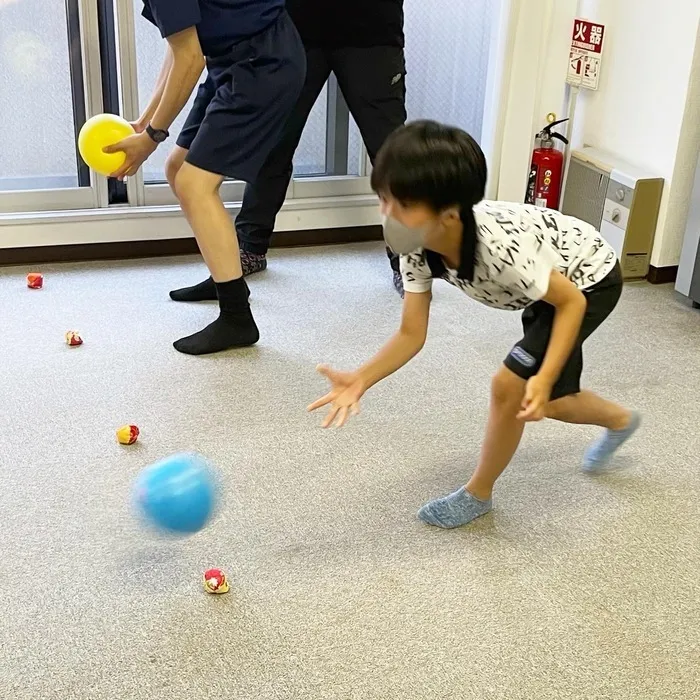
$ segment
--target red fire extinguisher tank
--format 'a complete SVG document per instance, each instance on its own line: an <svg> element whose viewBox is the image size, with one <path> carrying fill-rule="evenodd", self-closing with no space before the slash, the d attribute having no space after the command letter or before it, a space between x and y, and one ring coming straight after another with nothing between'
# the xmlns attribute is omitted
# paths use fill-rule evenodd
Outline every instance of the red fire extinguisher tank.
<svg viewBox="0 0 700 700"><path fill-rule="evenodd" d="M553 128L568 120L564 119L547 125L536 137L540 145L533 152L525 203L552 209L558 209L562 186L562 181L564 166L564 153L554 146L555 139L567 144L567 139L560 134L553 132Z"/></svg>

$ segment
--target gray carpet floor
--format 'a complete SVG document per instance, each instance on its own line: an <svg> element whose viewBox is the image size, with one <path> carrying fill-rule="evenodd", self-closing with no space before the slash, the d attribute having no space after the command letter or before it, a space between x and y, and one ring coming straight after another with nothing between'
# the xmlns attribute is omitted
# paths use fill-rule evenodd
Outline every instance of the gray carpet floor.
<svg viewBox="0 0 700 700"><path fill-rule="evenodd" d="M0 335L0 697L4 700L100 700L224 698L228 700L647 699L700 697L700 429L700 315L680 302L669 287L628 284L619 309L587 344L587 386L644 411L644 428L619 456L618 470L597 479L579 474L578 462L595 429L543 422L528 429L520 451L497 487L494 514L452 533L428 529L414 518L419 505L464 483L477 455L486 415L490 375L518 336L519 315L482 308L443 283L437 285L428 347L415 362L365 397L363 415L343 431L323 432L303 408L326 388L313 369L320 360L351 368L381 344L395 328L400 310L380 245L367 245L275 252L268 271L250 280L253 306L263 335L259 347L202 359L178 355L170 342L207 324L216 310L211 304L183 305L169 301L168 289L200 280L204 268L195 258L46 266L44 291L25 289L23 268L0 269L2 331ZM200 450L220 467L224 484L224 506L212 525L186 541L163 540L142 529L130 510L130 485L142 466L179 450ZM228 596L207 596L201 589L201 573L211 565L225 569L233 586ZM116 445L114 430L127 421L141 426L142 439L130 449ZM68 329L81 331L86 344L73 350L63 344Z"/></svg>

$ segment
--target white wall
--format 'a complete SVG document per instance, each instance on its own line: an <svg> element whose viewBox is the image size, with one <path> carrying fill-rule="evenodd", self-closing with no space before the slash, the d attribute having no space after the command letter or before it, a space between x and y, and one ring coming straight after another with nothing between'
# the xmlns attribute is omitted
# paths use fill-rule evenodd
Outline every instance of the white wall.
<svg viewBox="0 0 700 700"><path fill-rule="evenodd" d="M487 100L482 143L488 157L490 171L488 197L511 201L523 201L525 194L534 136L545 124L545 117L550 111L564 117L566 86L565 82L571 33L579 0L503 0L491 52L492 71L487 86Z"/></svg>
<svg viewBox="0 0 700 700"><path fill-rule="evenodd" d="M700 160L700 21L699 23L695 51L691 68L688 92L678 145L675 165L672 179L673 185L669 194L662 243L657 250L661 262L657 265L677 264L687 228L691 205L691 199L700 195L694 184ZM668 256L669 262L664 261L666 251L672 251L672 257Z"/></svg>
<svg viewBox="0 0 700 700"><path fill-rule="evenodd" d="M606 150L665 179L666 183L651 262L656 267L678 264L700 141L700 85L693 83L694 95L690 94L691 68L699 38L700 4L698 0L606 0L581 0L580 16L606 24L605 50L600 89L596 92L582 91L577 114L574 145L588 144ZM694 70L699 73L700 51L699 47Z"/></svg>

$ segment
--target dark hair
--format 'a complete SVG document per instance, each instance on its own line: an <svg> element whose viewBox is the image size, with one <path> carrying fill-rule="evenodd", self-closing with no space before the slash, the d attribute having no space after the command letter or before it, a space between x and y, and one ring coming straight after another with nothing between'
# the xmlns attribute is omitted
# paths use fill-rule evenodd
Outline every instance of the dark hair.
<svg viewBox="0 0 700 700"><path fill-rule="evenodd" d="M464 130L427 120L410 122L396 130L387 140L379 152L372 172L371 183L373 190L379 194L387 194L402 202L426 204L437 213L453 206L459 206L464 230L462 261L459 272L459 277L473 281L477 229L472 207L484 198L487 176L486 160L478 143ZM445 269L440 256L428 251L428 261L434 276L443 276Z"/></svg>

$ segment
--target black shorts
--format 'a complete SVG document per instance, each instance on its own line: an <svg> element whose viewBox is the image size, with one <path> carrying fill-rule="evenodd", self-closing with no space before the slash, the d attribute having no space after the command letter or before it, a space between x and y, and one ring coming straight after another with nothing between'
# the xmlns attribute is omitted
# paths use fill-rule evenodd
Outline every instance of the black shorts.
<svg viewBox="0 0 700 700"><path fill-rule="evenodd" d="M588 302L580 333L575 346L554 387L551 396L552 400L579 392L583 363L582 344L611 313L617 304L621 294L623 282L619 262L603 280L583 292ZM523 310L522 321L525 336L514 347L504 361L505 366L520 377L526 380L537 374L543 361L549 342L554 316L554 306L540 300Z"/></svg>
<svg viewBox="0 0 700 700"><path fill-rule="evenodd" d="M287 119L295 104L304 82L306 67L305 51L297 31L287 13L283 11L279 18L261 33L237 43L227 56L207 59L208 78L199 87L194 103L176 144L189 150L185 160L198 168L230 178L252 183L266 158L279 139Z"/></svg>

